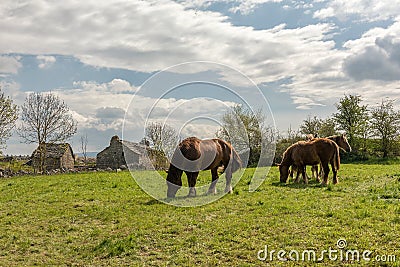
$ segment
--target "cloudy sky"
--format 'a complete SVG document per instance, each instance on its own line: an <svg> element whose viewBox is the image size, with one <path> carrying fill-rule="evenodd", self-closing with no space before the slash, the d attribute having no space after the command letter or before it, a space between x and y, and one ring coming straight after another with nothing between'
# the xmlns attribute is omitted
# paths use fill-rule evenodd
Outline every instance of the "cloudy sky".
<svg viewBox="0 0 400 267"><path fill-rule="evenodd" d="M258 91L257 86L269 104L266 116L283 132L289 127L296 128L307 115L326 117L335 111L334 103L345 94L360 94L367 103L373 105L385 97L398 98L400 91L400 0L318 0L302 1L280 0L195 0L185 1L91 0L87 1L3 0L0 9L0 87L20 105L29 92L52 92L60 96L69 106L74 117L78 122L78 132L71 142L76 152L79 152L79 136L88 134L90 151L99 151L107 145L111 136L117 134L121 136L126 111L127 138L138 142L143 134L143 125L151 113L151 119L167 121L184 134L211 137L222 114L235 103L244 101L257 108L257 98L261 106L265 103ZM14 135L9 141L5 153L30 154L33 146L20 143L20 139ZM199 83L178 87L184 81L210 81L223 87ZM174 67L185 62L201 62ZM141 87L149 78L153 81ZM157 75L161 70L166 76ZM215 63L203 65L203 61ZM244 77L256 84L249 83Z"/></svg>

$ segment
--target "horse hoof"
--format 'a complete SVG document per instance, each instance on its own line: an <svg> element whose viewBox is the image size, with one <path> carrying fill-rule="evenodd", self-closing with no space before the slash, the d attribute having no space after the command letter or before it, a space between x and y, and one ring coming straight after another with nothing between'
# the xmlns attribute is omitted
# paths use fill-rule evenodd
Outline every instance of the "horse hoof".
<svg viewBox="0 0 400 267"><path fill-rule="evenodd" d="M195 188L190 188L189 192L187 196L190 197L195 197L196 196L196 192Z"/></svg>
<svg viewBox="0 0 400 267"><path fill-rule="evenodd" d="M207 191L207 195L213 195L217 194L216 188L215 190L213 190L209 191L211 190Z"/></svg>
<svg viewBox="0 0 400 267"><path fill-rule="evenodd" d="M232 194L233 192L233 190L231 186L227 187L226 187L224 191L226 193Z"/></svg>

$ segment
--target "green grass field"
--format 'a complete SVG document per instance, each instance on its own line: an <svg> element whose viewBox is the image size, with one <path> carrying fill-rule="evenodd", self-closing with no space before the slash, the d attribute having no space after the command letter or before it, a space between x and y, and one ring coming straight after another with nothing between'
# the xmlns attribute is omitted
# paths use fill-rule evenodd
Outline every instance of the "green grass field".
<svg viewBox="0 0 400 267"><path fill-rule="evenodd" d="M49 176L19 177L0 180L0 266L153 266L289 266L313 266L317 262L289 260L288 255L291 251L315 250L318 258L323 250L337 249L337 239L346 239L347 245L343 251L352 250L360 251L360 264L367 266L400 266L400 165L380 165L342 164L339 173L340 184L321 187L313 181L308 185L280 184L277 167L272 168L264 184L254 193L248 192L248 183L254 169L247 169L242 179L234 190L234 194L228 195L213 203L203 206L191 208L181 208L160 203L143 192L136 184L129 172L73 174ZM334 266L357 263L355 259L331 261L326 254L320 266ZM285 250L288 261L279 261L276 251L271 262L268 254L273 250ZM264 249L267 244L268 256L264 262L257 259L257 252ZM366 250L371 250L370 261L362 260L361 255ZM201 180L209 179L209 172L202 172ZM378 262L376 256L387 261Z"/></svg>

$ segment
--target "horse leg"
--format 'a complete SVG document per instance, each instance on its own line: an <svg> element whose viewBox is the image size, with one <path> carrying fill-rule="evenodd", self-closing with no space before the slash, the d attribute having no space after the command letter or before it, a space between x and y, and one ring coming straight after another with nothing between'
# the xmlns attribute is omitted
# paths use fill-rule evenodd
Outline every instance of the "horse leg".
<svg viewBox="0 0 400 267"><path fill-rule="evenodd" d="M294 167L296 168L296 173L297 171L296 176L295 183L299 183L300 168L298 166ZM293 166L292 167L293 169Z"/></svg>
<svg viewBox="0 0 400 267"><path fill-rule="evenodd" d="M333 184L337 184L339 182L337 176L337 171L334 165L333 159L331 162L331 166L333 174Z"/></svg>
<svg viewBox="0 0 400 267"><path fill-rule="evenodd" d="M315 165L312 165L311 168L312 175L311 179L314 179L315 177L314 173L315 169Z"/></svg>
<svg viewBox="0 0 400 267"><path fill-rule="evenodd" d="M322 184L325 185L329 184L328 183L328 175L330 170L328 164L328 162L322 164L323 171L323 175L324 175Z"/></svg>
<svg viewBox="0 0 400 267"><path fill-rule="evenodd" d="M224 192L227 193L232 193L233 191L231 184L232 176L232 172L230 168L229 167L226 171L225 175L226 181L226 186Z"/></svg>
<svg viewBox="0 0 400 267"><path fill-rule="evenodd" d="M308 181L309 179L309 175L308 177L306 166L304 166L305 176Z"/></svg>
<svg viewBox="0 0 400 267"><path fill-rule="evenodd" d="M319 166L320 170L318 174L318 178L319 176L318 180L320 180L321 176L322 178L324 174L323 172L323 168L321 162Z"/></svg>
<svg viewBox="0 0 400 267"><path fill-rule="evenodd" d="M293 179L294 168L295 167L291 166L289 174L290 178Z"/></svg>
<svg viewBox="0 0 400 267"><path fill-rule="evenodd" d="M306 167L305 165L301 167L301 169L303 180L305 184L308 184L308 178L306 172ZM300 168L299 169L300 171Z"/></svg>
<svg viewBox="0 0 400 267"><path fill-rule="evenodd" d="M313 165L311 169L312 171L312 178L316 177L315 178L318 183L319 181L320 183L320 180L318 170L318 165Z"/></svg>
<svg viewBox="0 0 400 267"><path fill-rule="evenodd" d="M216 189L216 185L218 181L218 167L214 167L216 168L211 169L212 179L212 181L208 190L207 194L215 194L217 193Z"/></svg>
<svg viewBox="0 0 400 267"><path fill-rule="evenodd" d="M188 197L195 197L196 195L196 191L195 186L197 179L198 173L200 172L185 172L187 176L188 180L189 190Z"/></svg>

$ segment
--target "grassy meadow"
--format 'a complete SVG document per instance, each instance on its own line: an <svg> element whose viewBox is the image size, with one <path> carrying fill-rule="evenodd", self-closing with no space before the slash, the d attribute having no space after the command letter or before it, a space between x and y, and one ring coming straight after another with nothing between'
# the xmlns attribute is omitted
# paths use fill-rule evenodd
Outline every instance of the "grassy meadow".
<svg viewBox="0 0 400 267"><path fill-rule="evenodd" d="M195 266L315 266L315 261L288 260L288 252L293 251L315 250L318 258L322 250L337 249L337 241L344 238L347 243L346 250L371 251L371 261L340 260L332 261L325 255L321 266L335 266L355 263L367 266L400 266L400 165L382 165L342 164L339 173L339 184L322 187L312 180L309 185L291 183L284 185L280 184L277 167L272 167L264 183L256 192L248 193L248 184L255 169L247 169L231 195L227 195L215 202L204 206L189 208L182 208L164 204L150 197L139 188L129 172L68 174L49 176L29 176L0 179L0 266ZM286 261L279 261L275 252L273 260L260 261L256 256L266 245L270 251L286 250ZM201 172L200 181L210 180L210 172ZM377 261L377 256L385 261Z"/></svg>

